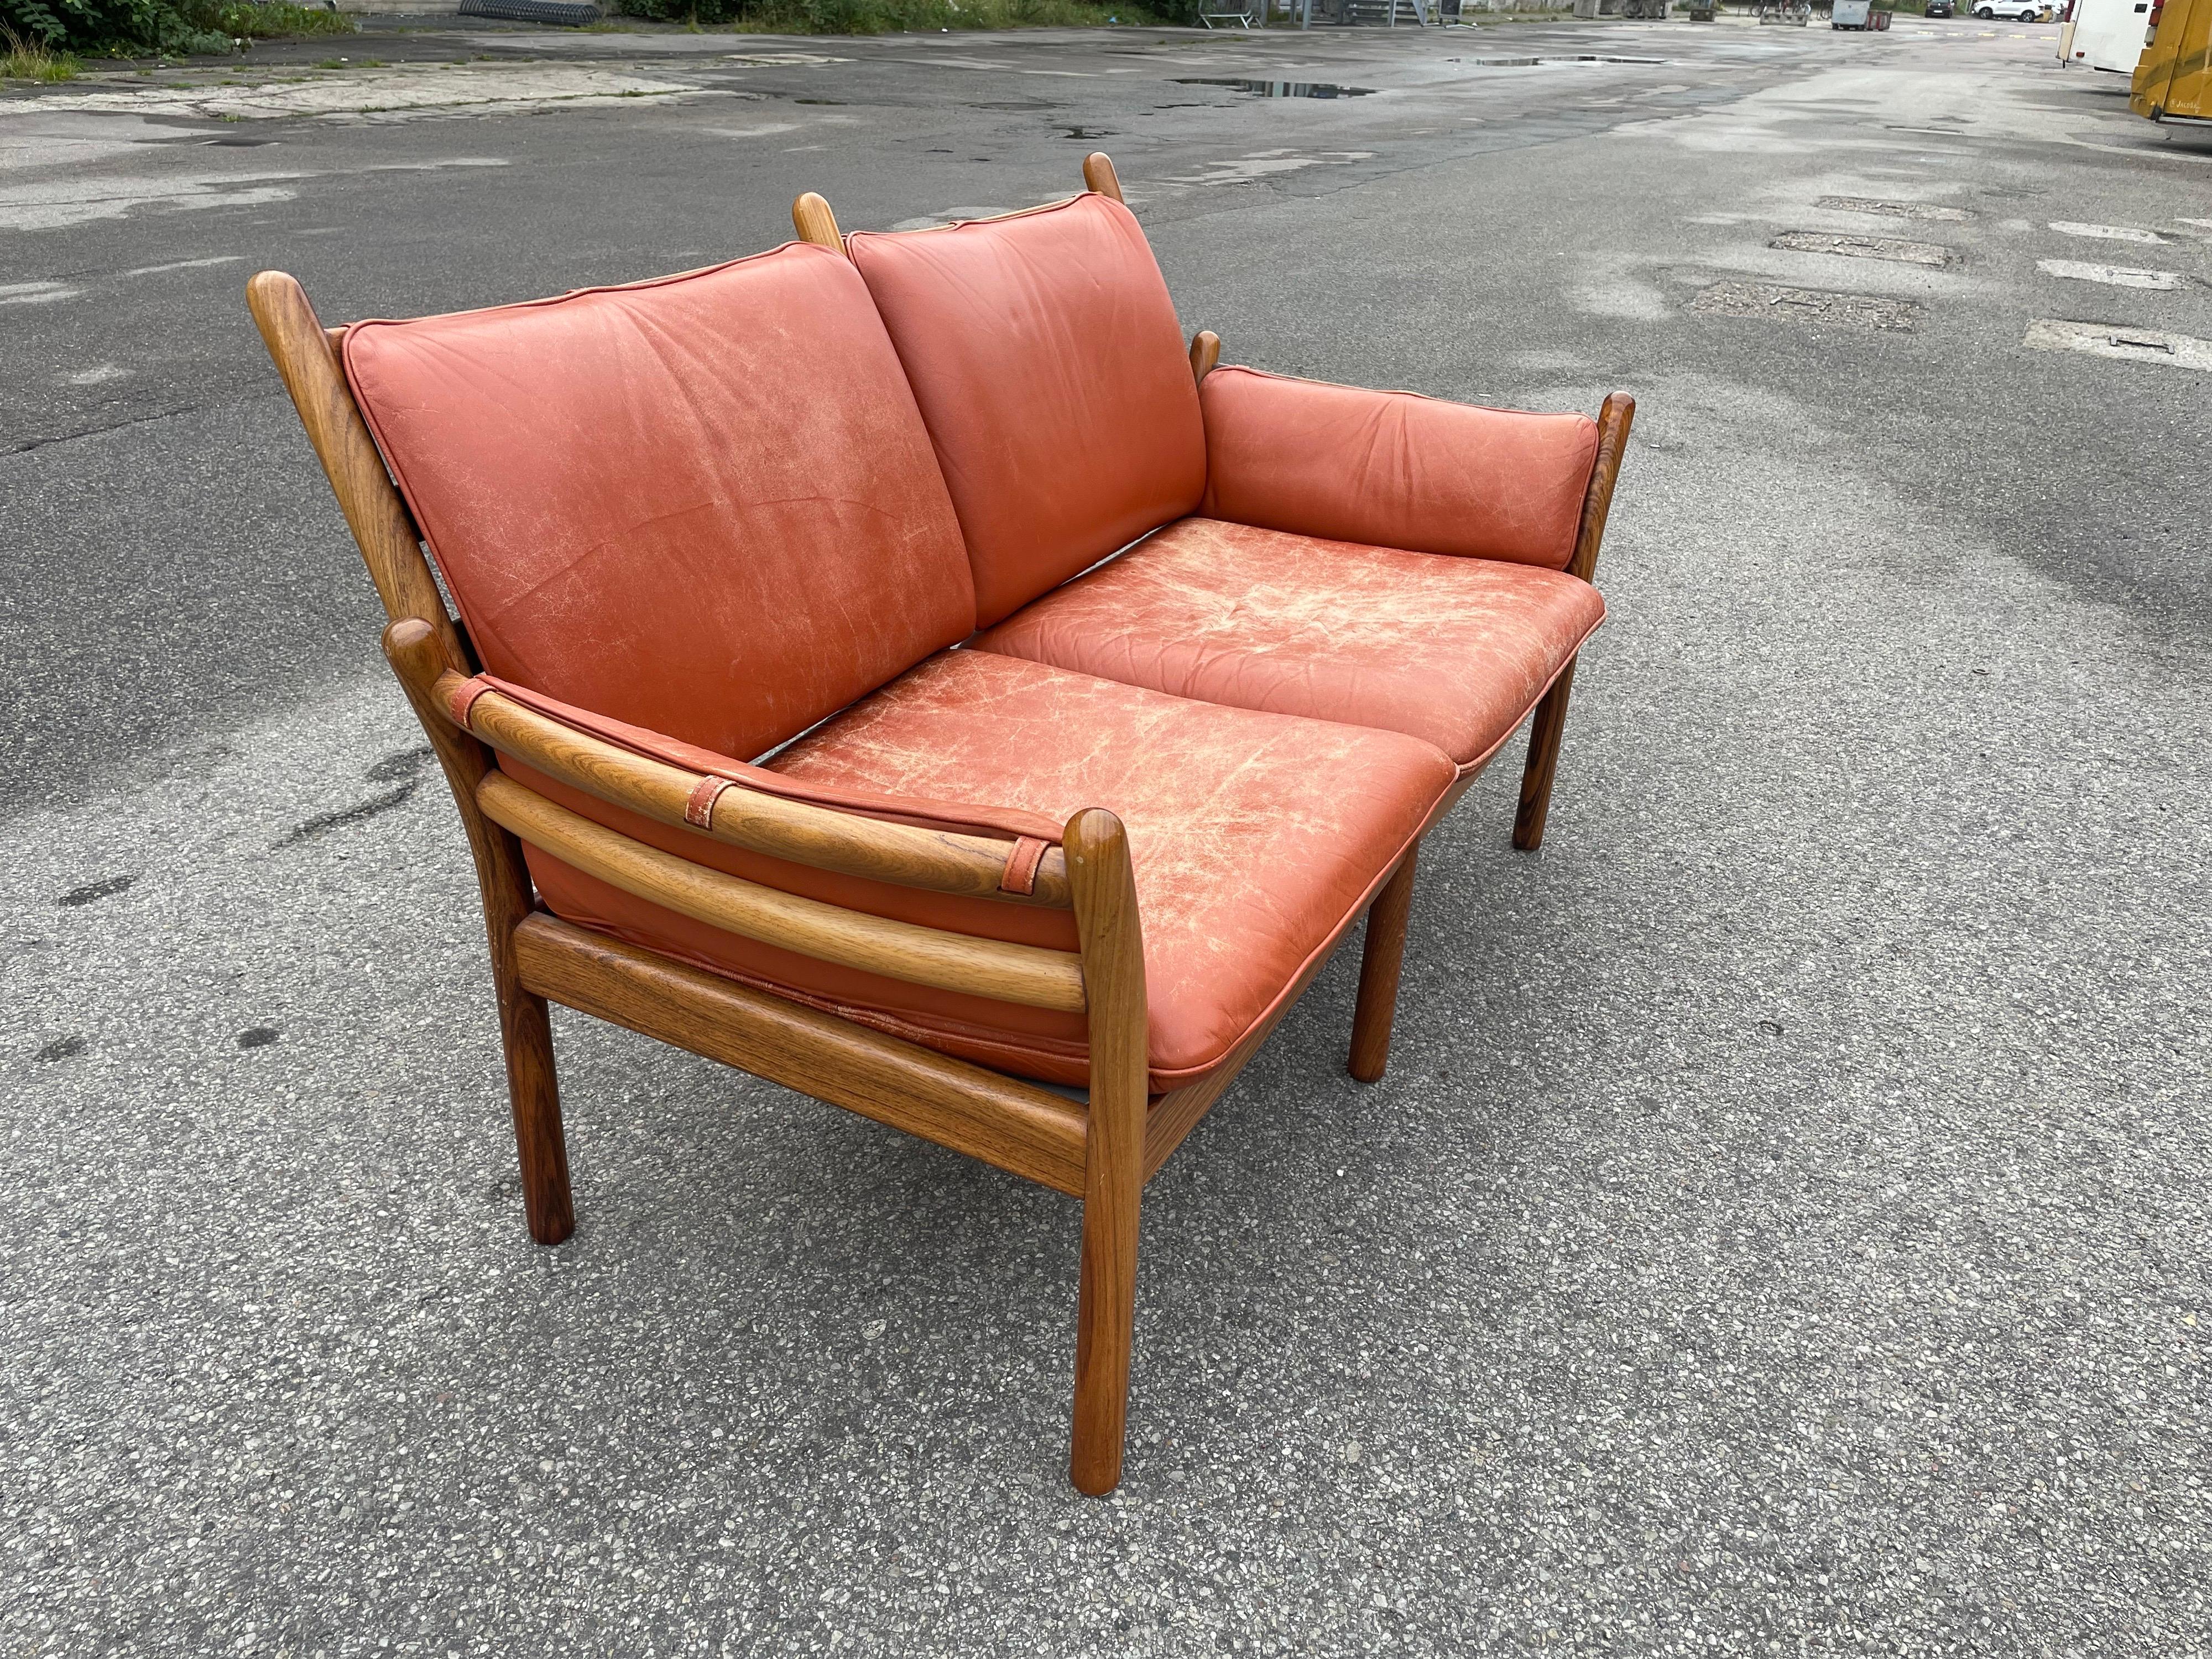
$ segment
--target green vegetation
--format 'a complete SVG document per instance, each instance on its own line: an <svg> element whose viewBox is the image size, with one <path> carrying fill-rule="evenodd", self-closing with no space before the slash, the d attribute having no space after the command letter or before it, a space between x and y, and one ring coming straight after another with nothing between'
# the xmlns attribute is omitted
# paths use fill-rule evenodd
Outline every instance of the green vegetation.
<svg viewBox="0 0 2212 1659"><path fill-rule="evenodd" d="M228 53L240 40L304 34L343 34L354 32L354 20L349 15L273 0L0 0L0 32L26 52L65 59L69 53L130 54L148 52L172 55ZM7 59L13 75L19 49L11 44Z"/></svg>
<svg viewBox="0 0 2212 1659"><path fill-rule="evenodd" d="M4 38L4 51L0 52L0 79L17 79L44 82L65 82L74 78L79 69L78 60L71 54L56 52L40 42L26 42L11 29L0 25L0 38Z"/></svg>
<svg viewBox="0 0 2212 1659"><path fill-rule="evenodd" d="M1164 13L1184 10L1178 0L1159 0L1156 5L1092 3L1092 0L623 0L623 9L635 16L742 32L872 34L902 31L936 32L944 29L997 29L1023 27L1097 27L1112 21L1158 24Z"/></svg>

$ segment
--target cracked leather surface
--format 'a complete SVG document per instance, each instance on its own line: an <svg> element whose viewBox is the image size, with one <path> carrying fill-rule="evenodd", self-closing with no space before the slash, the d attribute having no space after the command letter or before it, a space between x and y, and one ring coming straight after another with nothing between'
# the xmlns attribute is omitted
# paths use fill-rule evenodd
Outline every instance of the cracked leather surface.
<svg viewBox="0 0 2212 1659"><path fill-rule="evenodd" d="M1565 568L1571 554L1597 447L1596 422L1581 414L1540 415L1464 405L1401 392L1371 391L1223 366L1208 374L1200 387L1208 458L1207 487L1199 512L1207 517L1364 544Z"/></svg>
<svg viewBox="0 0 2212 1659"><path fill-rule="evenodd" d="M1127 208L1103 196L1090 194L1028 213L926 231L853 234L848 245L891 335L931 434L972 558L979 623L988 624L1149 531L1195 509L1206 482L1206 443L1197 397L1173 304L1145 235Z"/></svg>
<svg viewBox="0 0 2212 1659"><path fill-rule="evenodd" d="M974 646L1200 701L1389 729L1423 738L1465 767L1479 763L1504 741L1605 615L1602 599L1588 582L1540 567L1349 544L1203 519L1186 519L977 636Z"/></svg>
<svg viewBox="0 0 2212 1659"><path fill-rule="evenodd" d="M972 629L972 586L960 531L909 388L866 288L848 263L824 249L796 244L707 271L469 313L355 325L345 337L344 362L353 388L463 614L486 670L565 702L735 757L757 756Z"/></svg>
<svg viewBox="0 0 2212 1659"><path fill-rule="evenodd" d="M954 793L1064 821L1087 806L1114 810L1128 830L1145 942L1154 1089L1185 1083L1217 1064L1355 916L1455 781L1453 765L1431 745L1396 734L1193 702L997 654L964 650L939 654L774 757L772 769L805 781L925 798ZM1081 1041L1080 1020L1040 1013L1030 1029L1059 1033L1060 1044L1023 1043L1018 1032L970 1056L1056 1081L1083 1082L1081 1064L1066 1065L1065 1042Z"/></svg>

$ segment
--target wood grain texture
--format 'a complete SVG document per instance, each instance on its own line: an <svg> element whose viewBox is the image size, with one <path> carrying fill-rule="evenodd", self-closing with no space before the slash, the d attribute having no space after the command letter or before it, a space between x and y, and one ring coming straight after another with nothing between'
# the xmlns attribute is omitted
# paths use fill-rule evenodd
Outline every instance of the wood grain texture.
<svg viewBox="0 0 2212 1659"><path fill-rule="evenodd" d="M514 936L522 981L535 994L896 1127L1073 1196L1085 1193L1086 1121L1083 1108L1043 1088L936 1053L539 914L525 921Z"/></svg>
<svg viewBox="0 0 2212 1659"><path fill-rule="evenodd" d="M1138 1243L1147 1123L1148 1030L1146 974L1136 891L1124 827L1110 811L1090 808L1070 819L1066 833L1075 915L1091 999L1089 1036L1091 1073L1070 1471L1072 1482L1087 1495L1103 1496L1120 1483L1126 1435Z"/></svg>
<svg viewBox="0 0 2212 1659"><path fill-rule="evenodd" d="M1093 152L1084 160L1082 170L1087 191L1109 197L1118 203L1125 200L1116 171L1111 159L1103 152Z"/></svg>
<svg viewBox="0 0 2212 1659"><path fill-rule="evenodd" d="M477 696L468 708L468 730L492 747L592 796L662 823L804 865L936 892L1007 902L1066 908L1069 902L1065 854L1049 848L1040 861L1030 895L1018 895L1001 889L1011 844L1004 841L894 823L733 787L715 799L709 825L703 830L686 819L686 805L700 775L634 752L553 720L495 690ZM436 704L446 708L465 678L456 674L441 682Z"/></svg>
<svg viewBox="0 0 2212 1659"><path fill-rule="evenodd" d="M1636 407L1633 397L1618 391L1604 399L1598 418L1599 442L1580 521L1575 548L1566 568L1569 574L1593 582L1595 569Z"/></svg>
<svg viewBox="0 0 2212 1659"><path fill-rule="evenodd" d="M649 847L576 814L495 770L479 783L476 798L486 814L528 843L630 895L716 927L815 958L913 983L1062 1012L1083 1012L1086 998L1081 961L1074 953L969 936L876 916L800 896L721 872Z"/></svg>
<svg viewBox="0 0 2212 1659"><path fill-rule="evenodd" d="M449 660L459 663L466 659L426 559L410 515L386 470L349 391L336 354L335 340L343 331L324 331L298 281L283 272L262 271L247 286L248 306L329 481L392 622L418 619L437 635Z"/></svg>
<svg viewBox="0 0 2212 1659"><path fill-rule="evenodd" d="M514 935L534 907L534 896L519 843L511 833L485 817L476 796L491 765L484 747L452 726L434 692L437 681L452 666L434 629L418 618L392 623L385 632L382 647L447 775L475 861L484 915L526 1218L531 1234L540 1244L558 1244L574 1231L574 1210L549 1018L544 1000L525 988L517 963Z"/></svg>
<svg viewBox="0 0 2212 1659"><path fill-rule="evenodd" d="M1419 844L1407 852L1397 869L1369 908L1348 1065L1351 1076L1366 1084L1380 1080L1386 1070L1413 889Z"/></svg>
<svg viewBox="0 0 2212 1659"><path fill-rule="evenodd" d="M1576 667L1571 660L1547 692L1531 722L1529 744L1517 802L1512 842L1517 849L1533 851L1541 848ZM1591 582L1636 407L1633 398L1618 391L1605 398L1598 417L1599 441L1568 574Z"/></svg>
<svg viewBox="0 0 2212 1659"><path fill-rule="evenodd" d="M1217 334L1209 330L1200 330L1191 338L1188 353L1195 381L1201 383L1207 374L1218 364L1221 352L1221 343Z"/></svg>
<svg viewBox="0 0 2212 1659"><path fill-rule="evenodd" d="M795 230L800 240L826 247L842 255L845 252L843 240L831 207L822 195L811 191L801 194L793 202L791 214Z"/></svg>

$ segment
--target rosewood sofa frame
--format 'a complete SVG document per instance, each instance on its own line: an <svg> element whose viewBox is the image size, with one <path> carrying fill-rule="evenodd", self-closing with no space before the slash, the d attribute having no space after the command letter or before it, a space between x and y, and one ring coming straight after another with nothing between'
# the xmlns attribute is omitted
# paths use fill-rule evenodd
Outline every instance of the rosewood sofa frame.
<svg viewBox="0 0 2212 1659"><path fill-rule="evenodd" d="M732 787L715 798L704 830L684 813L696 775L574 730L493 690L472 697L457 724L449 693L478 666L434 578L416 526L354 401L337 356L344 328L324 329L295 278L264 270L248 283L248 305L340 505L389 617L382 648L440 761L466 834L479 880L528 1229L540 1245L562 1243L575 1225L547 1005L555 1001L901 1129L1082 1200L1082 1224L1070 1479L1085 1494L1110 1492L1122 1474L1141 1191L1256 1051L1304 981L1207 1077L1164 1094L1149 1094L1146 975L1139 906L1123 824L1103 807L1077 811L1025 896L1000 890L1006 848L992 840L898 824ZM752 988L562 921L538 905L523 857L525 842L633 895L757 941L920 984L1085 1015L1091 1059L1087 1103ZM495 751L644 817L803 865L937 892L1072 910L1080 948L1073 952L1000 942L885 919L783 892L674 857L568 810L501 773ZM1417 850L1409 849L1370 904L1349 1068L1366 1082L1382 1077L1388 1055ZM1533 848L1540 840L1572 665L1538 708L1515 842ZM1572 570L1587 578L1601 534L1630 404L1610 398ZM826 203L807 195L793 209L805 240L837 241ZM1213 335L1193 341L1194 371L1202 377L1219 354Z"/></svg>

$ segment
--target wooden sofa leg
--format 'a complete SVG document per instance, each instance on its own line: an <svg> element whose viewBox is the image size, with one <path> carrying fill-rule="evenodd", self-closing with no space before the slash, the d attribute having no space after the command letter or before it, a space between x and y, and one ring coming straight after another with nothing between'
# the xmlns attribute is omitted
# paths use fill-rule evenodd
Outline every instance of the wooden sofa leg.
<svg viewBox="0 0 2212 1659"><path fill-rule="evenodd" d="M1415 877L1418 845L1407 851L1400 866L1373 901L1368 913L1348 1066L1352 1077L1366 1084L1380 1080L1386 1070Z"/></svg>
<svg viewBox="0 0 2212 1659"><path fill-rule="evenodd" d="M1521 787L1512 840L1516 849L1534 851L1540 848L1576 665L1571 660L1538 706L1531 724L1528 750Z"/></svg>
<svg viewBox="0 0 2212 1659"><path fill-rule="evenodd" d="M1144 963L1137 902L1123 825L1113 814L1093 808L1071 819L1064 839L1089 999L1091 1077L1070 1478L1086 1495L1104 1496L1120 1483L1126 1433L1148 1097L1148 1036Z"/></svg>
<svg viewBox="0 0 2212 1659"><path fill-rule="evenodd" d="M513 1121L527 1225L535 1242L548 1246L562 1243L574 1232L574 1220L547 1002L514 986L501 988L501 1021Z"/></svg>

